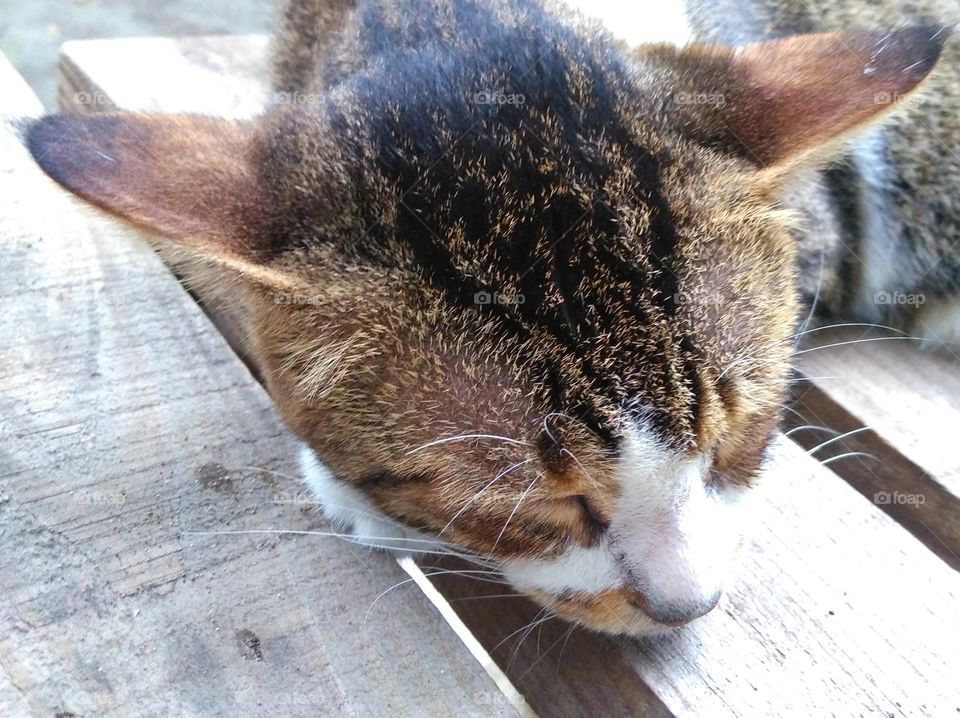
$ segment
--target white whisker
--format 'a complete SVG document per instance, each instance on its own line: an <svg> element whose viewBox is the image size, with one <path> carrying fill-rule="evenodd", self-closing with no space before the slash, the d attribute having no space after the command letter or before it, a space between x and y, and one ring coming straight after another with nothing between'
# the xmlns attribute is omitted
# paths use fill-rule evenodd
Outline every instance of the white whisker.
<svg viewBox="0 0 960 718"><path fill-rule="evenodd" d="M405 452L407 456L434 446L460 441L483 440L495 440L515 445L524 446L531 445L527 442L503 436L487 434L466 434L458 436L449 437L432 441Z"/></svg>
<svg viewBox="0 0 960 718"><path fill-rule="evenodd" d="M908 333L900 329L893 327L879 324L854 322L855 323L843 323L821 326L800 332L794 335L794 339L805 335L827 330L845 328L869 328L886 330L894 332L901 335L908 335Z"/></svg>
<svg viewBox="0 0 960 718"><path fill-rule="evenodd" d="M807 455L812 455L818 451L834 443L855 435L870 430L870 427L862 427L836 436L823 442L815 447L807 451Z"/></svg>
<svg viewBox="0 0 960 718"><path fill-rule="evenodd" d="M545 474L541 473L535 477L521 495L500 532L495 542L492 550L496 549L506 530L510 522L516 513L525 498L535 485Z"/></svg>
<svg viewBox="0 0 960 718"><path fill-rule="evenodd" d="M837 435L840 433L836 431L826 427L808 424L808 425L797 426L784 433L784 437L790 437L793 433L804 430L812 430L821 431Z"/></svg>
<svg viewBox="0 0 960 718"><path fill-rule="evenodd" d="M796 356L814 351L843 346L880 341L890 341L899 340L914 341L917 339L912 336L896 336L892 337L873 337L815 346L811 347L795 352Z"/></svg>
<svg viewBox="0 0 960 718"><path fill-rule="evenodd" d="M478 491L459 509L438 534L438 536L442 535L453 523L482 493L496 482L516 469L533 461L533 459L529 459L516 463L499 473L496 477L486 484Z"/></svg>
<svg viewBox="0 0 960 718"><path fill-rule="evenodd" d="M868 453L855 451L856 452L850 452L838 455L822 461L819 463L823 466L826 466L831 463L838 460L859 456L875 460L879 460L878 457Z"/></svg>

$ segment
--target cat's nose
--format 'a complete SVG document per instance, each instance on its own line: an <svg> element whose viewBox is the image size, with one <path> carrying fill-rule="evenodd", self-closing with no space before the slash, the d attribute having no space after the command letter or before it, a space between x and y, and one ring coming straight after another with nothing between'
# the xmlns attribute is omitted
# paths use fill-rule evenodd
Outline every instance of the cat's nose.
<svg viewBox="0 0 960 718"><path fill-rule="evenodd" d="M700 599L666 600L639 590L630 590L630 601L650 618L660 624L670 626L680 626L690 622L710 612L718 603L723 592L718 590L710 596Z"/></svg>

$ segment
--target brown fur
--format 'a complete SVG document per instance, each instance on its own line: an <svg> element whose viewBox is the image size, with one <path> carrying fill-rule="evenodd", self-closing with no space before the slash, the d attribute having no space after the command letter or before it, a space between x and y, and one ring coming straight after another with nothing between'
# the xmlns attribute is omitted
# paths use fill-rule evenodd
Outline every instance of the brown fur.
<svg viewBox="0 0 960 718"><path fill-rule="evenodd" d="M66 187L122 217L165 233L175 244L230 266L228 283L239 279L259 363L282 416L338 477L357 486L387 515L487 557L554 556L571 542L589 545L602 533L618 496L617 447L625 423L642 419L654 424L664 444L686 454L714 453L711 481L749 485L759 470L784 396L798 312L795 246L776 200L787 172L884 108L869 101L877 91L908 93L930 68L940 47L914 31L899 35L873 74L862 74L876 36L822 36L747 48L643 48L631 55L597 29L523 3L495 4L495 42L483 43L456 19L473 4L452 0L430 4L435 13L412 24L395 3L366 3L355 12L333 12L341 27L300 29L304 38L279 41L278 90L325 91L315 104L275 107L253 126L179 117L60 118L40 122L31 133L31 149L44 168ZM566 601L562 613L600 628L621 630L636 619L636 597L615 593ZM469 105L476 92L526 87L525 104L498 113ZM526 298L524 304L476 305L472 293L489 289ZM677 92L718 92L727 100L709 106L678 103ZM461 63L478 63L467 85L443 84L463 68L449 58L456 51ZM540 58L509 45L514 31L539 42ZM289 16L294 29L324 8L307 4ZM482 433L511 438L452 441L425 448L429 441ZM309 80L304 69L321 50L329 57ZM402 104L390 95L397 82L409 90ZM389 75L395 63L411 63L411 74ZM420 52L438 52L420 67Z"/></svg>

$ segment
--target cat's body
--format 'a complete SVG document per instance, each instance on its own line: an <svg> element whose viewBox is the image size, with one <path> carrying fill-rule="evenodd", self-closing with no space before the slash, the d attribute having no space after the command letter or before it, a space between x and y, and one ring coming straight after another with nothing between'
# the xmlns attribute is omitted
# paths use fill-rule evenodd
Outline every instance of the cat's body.
<svg viewBox="0 0 960 718"><path fill-rule="evenodd" d="M258 361L282 416L308 445L303 469L331 515L372 545L422 547L438 541L479 556L552 611L605 631L640 633L686 622L714 607L741 538L744 496L755 481L777 424L799 321L812 239L832 249L838 235L801 229L800 253L780 198L843 138L890 108L874 98L911 92L936 64L948 32L917 27L889 34L818 35L744 48L646 46L633 49L559 8L521 0L373 0L358 4L298 0L288 6L275 72L277 104L253 124L187 117L47 118L30 129L30 149L53 178L101 207L165 234L175 247L211 262L200 276L240 280ZM804 203L799 208L832 228L842 215Z"/></svg>

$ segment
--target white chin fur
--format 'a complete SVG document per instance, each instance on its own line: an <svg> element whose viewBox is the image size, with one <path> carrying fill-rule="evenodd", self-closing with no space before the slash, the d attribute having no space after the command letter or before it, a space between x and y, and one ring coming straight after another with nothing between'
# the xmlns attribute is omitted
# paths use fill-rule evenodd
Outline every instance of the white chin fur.
<svg viewBox="0 0 960 718"><path fill-rule="evenodd" d="M412 552L434 550L435 546L428 537L385 516L374 507L370 503L362 493L347 482L336 478L319 460L314 451L307 446L303 446L298 457L305 483L321 504L326 517L336 529L352 536L353 542L370 547L392 550Z"/></svg>

